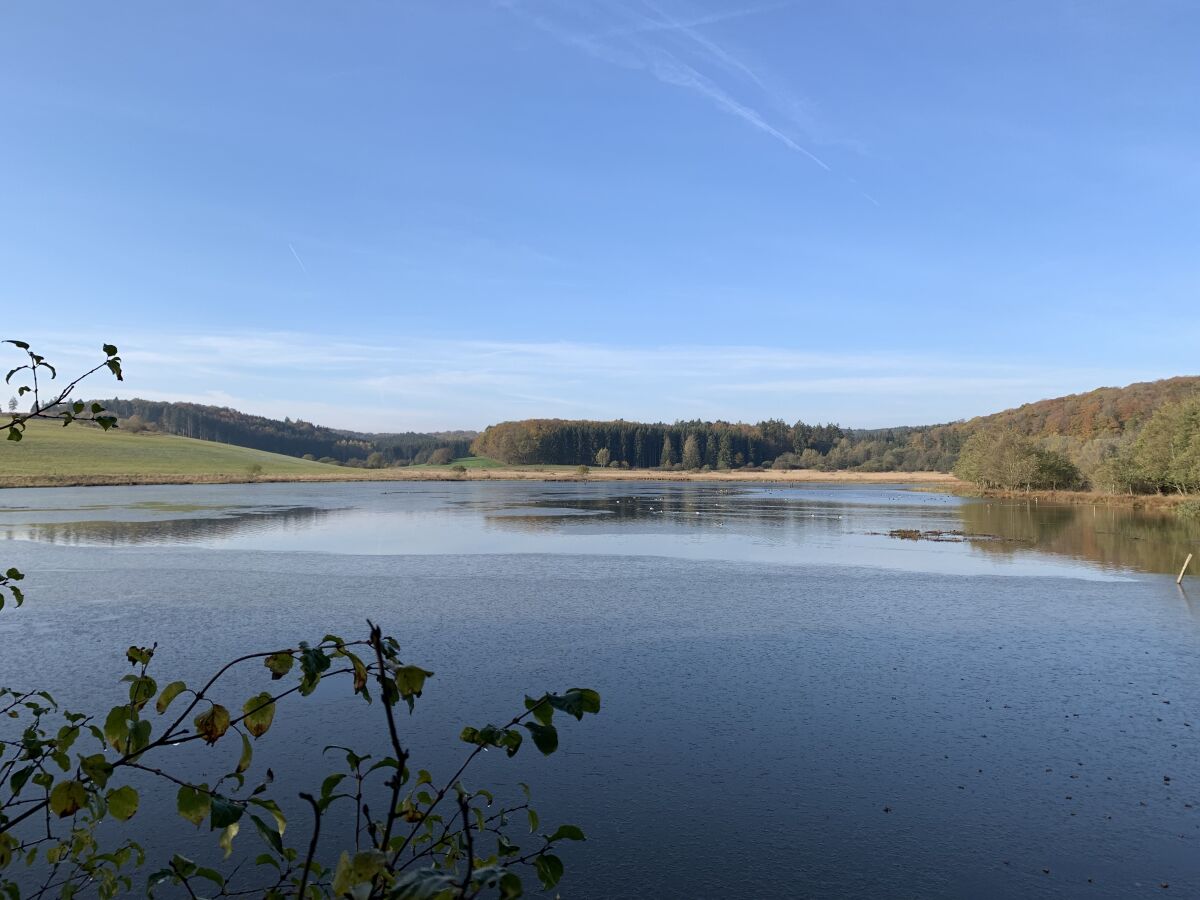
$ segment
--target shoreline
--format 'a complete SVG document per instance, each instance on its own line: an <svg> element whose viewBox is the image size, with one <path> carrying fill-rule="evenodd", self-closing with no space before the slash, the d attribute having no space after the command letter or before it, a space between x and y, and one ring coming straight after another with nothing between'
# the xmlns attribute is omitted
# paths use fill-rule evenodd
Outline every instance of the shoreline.
<svg viewBox="0 0 1200 900"><path fill-rule="evenodd" d="M463 474L435 468L348 469L340 466L325 474L265 474L254 476L244 473L171 474L80 474L0 475L0 490L30 488L236 484L449 482L482 481L515 482L689 482L755 485L821 484L912 485L916 491L942 492L965 498L1019 502L1070 505L1099 505L1170 514L1180 504L1200 499L1195 495L1136 495L1075 491L982 489L942 472L894 472L822 471L814 470L701 472L611 469L595 469L581 476L574 467L527 467L468 468Z"/></svg>
<svg viewBox="0 0 1200 900"><path fill-rule="evenodd" d="M1003 500L1038 503L1043 502L1062 505L1086 505L1119 507L1154 512L1173 512L1175 507L1188 502L1196 502L1200 497L1194 494L1182 495L1142 494L1115 494L1087 491L1038 490L1030 491L977 488L966 482L958 482L957 485L947 485L947 491L958 496L989 500Z"/></svg>
<svg viewBox="0 0 1200 900"><path fill-rule="evenodd" d="M952 488L966 486L950 474L937 472L821 472L813 470L734 472L689 472L646 470L596 469L582 476L573 468L503 468L469 468L462 474L438 469L337 469L327 474L311 475L251 475L237 473L181 474L117 474L0 476L0 489L66 487L218 484L378 482L459 482L463 481L608 482L697 482L755 484L839 483L844 484L914 484Z"/></svg>

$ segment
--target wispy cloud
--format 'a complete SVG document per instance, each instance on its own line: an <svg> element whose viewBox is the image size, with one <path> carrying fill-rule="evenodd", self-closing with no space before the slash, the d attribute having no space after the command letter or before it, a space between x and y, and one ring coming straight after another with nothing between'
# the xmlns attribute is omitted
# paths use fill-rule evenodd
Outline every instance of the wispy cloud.
<svg viewBox="0 0 1200 900"><path fill-rule="evenodd" d="M291 416L355 430L398 431L480 427L497 421L530 417L662 420L695 418L755 421L772 417L836 422L859 427L930 423L983 414L1031 400L1120 383L1163 377L1167 372L1037 366L1021 360L954 359L886 353L837 354L782 347L681 345L627 346L564 341L537 342L414 338L389 344L344 340L307 333L233 333L128 335L121 343L127 381L120 385L95 377L89 393L211 403L275 417ZM64 338L67 347L55 350L53 360L67 372L93 359L99 348Z"/></svg>
<svg viewBox="0 0 1200 900"><path fill-rule="evenodd" d="M683 19L667 16L658 8L649 3L645 3L660 16L658 20L640 17L635 24L610 29L590 36L595 40L604 40L641 34L669 31L686 32L695 39L694 30L699 27L758 15L793 6L794 2L778 2L724 11L698 15Z"/></svg>
<svg viewBox="0 0 1200 900"><path fill-rule="evenodd" d="M712 81L665 52L654 63L654 73L662 82L692 89L710 99L722 110L736 116L779 141L792 150L805 156L827 171L831 171L828 164L767 121L755 110L737 101Z"/></svg>
<svg viewBox="0 0 1200 900"><path fill-rule="evenodd" d="M288 247L296 261L306 276L309 275L308 269L292 244L288 242Z"/></svg>
<svg viewBox="0 0 1200 900"><path fill-rule="evenodd" d="M801 142L801 135L790 131L796 128L811 139L815 130L808 104L780 86L747 61L699 29L731 20L767 14L794 4L781 2L692 16L675 16L649 0L642 0L639 8L608 2L585 7L595 17L596 11L615 24L588 30L576 14L567 13L563 6L532 0L497 0L497 4L563 43L576 48L604 62L625 68L644 71L661 83L700 95L724 113L731 114L827 171L832 167ZM783 111L790 125L773 121L763 106Z"/></svg>

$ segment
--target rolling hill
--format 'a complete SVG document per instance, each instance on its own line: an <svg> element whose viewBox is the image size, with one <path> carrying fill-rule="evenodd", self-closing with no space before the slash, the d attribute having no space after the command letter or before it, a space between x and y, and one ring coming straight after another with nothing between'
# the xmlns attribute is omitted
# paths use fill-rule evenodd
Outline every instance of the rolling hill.
<svg viewBox="0 0 1200 900"><path fill-rule="evenodd" d="M252 480L256 478L321 478L349 470L268 452L207 441L154 433L129 433L116 430L105 433L95 426L78 424L65 428L50 421L29 422L24 441L16 442L0 440L0 484L10 486L104 480L119 483L136 480Z"/></svg>
<svg viewBox="0 0 1200 900"><path fill-rule="evenodd" d="M378 452L380 464L421 463L436 449L447 448L455 458L466 455L476 432L417 433L367 433L329 428L301 420L281 420L248 414L229 408L187 403L114 398L98 401L108 410L136 428L148 427L163 433L229 444L298 457L306 455L340 462L363 461Z"/></svg>

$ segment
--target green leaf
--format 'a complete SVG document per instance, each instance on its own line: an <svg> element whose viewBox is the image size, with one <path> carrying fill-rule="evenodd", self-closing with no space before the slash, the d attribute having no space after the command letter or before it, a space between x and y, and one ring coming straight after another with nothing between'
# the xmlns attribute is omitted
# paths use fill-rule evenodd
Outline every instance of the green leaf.
<svg viewBox="0 0 1200 900"><path fill-rule="evenodd" d="M410 665L397 668L395 674L395 683L402 699L406 701L411 712L414 706L414 699L421 696L426 679L434 674L417 666Z"/></svg>
<svg viewBox="0 0 1200 900"><path fill-rule="evenodd" d="M164 713L174 699L181 693L186 690L186 684L182 681L175 681L170 683L163 689L156 702L156 710L160 715Z"/></svg>
<svg viewBox="0 0 1200 900"><path fill-rule="evenodd" d="M335 773L325 778L321 785L320 794L323 799L330 797L338 785L346 776L342 773Z"/></svg>
<svg viewBox="0 0 1200 900"><path fill-rule="evenodd" d="M130 729L129 752L133 754L145 749L149 744L152 727L150 721L142 719L133 723Z"/></svg>
<svg viewBox="0 0 1200 900"><path fill-rule="evenodd" d="M285 852L281 837L275 830L270 828L258 815L251 815L251 818L256 828L260 834L275 851L281 855Z"/></svg>
<svg viewBox="0 0 1200 900"><path fill-rule="evenodd" d="M331 664L331 659L322 649L310 647L305 641L300 643L300 662L302 671L301 688L300 692L302 696L307 696L315 689L321 678L321 673L329 669Z"/></svg>
<svg viewBox="0 0 1200 900"><path fill-rule="evenodd" d="M534 833L538 827L539 822L539 818L537 813L534 809L530 808L527 812L529 823L529 827L530 833Z"/></svg>
<svg viewBox="0 0 1200 900"><path fill-rule="evenodd" d="M397 900L430 900L434 898L451 897L457 886L456 875L431 867L406 871L400 875L391 886L388 896Z"/></svg>
<svg viewBox="0 0 1200 900"><path fill-rule="evenodd" d="M71 780L57 783L50 792L49 801L50 810L61 819L74 815L87 801L87 791L84 785L79 781Z"/></svg>
<svg viewBox="0 0 1200 900"><path fill-rule="evenodd" d="M275 706L272 696L269 692L263 692L249 699L243 706L244 719L242 724L256 739L266 733L272 723L275 712Z"/></svg>
<svg viewBox="0 0 1200 900"><path fill-rule="evenodd" d="M208 792L206 783L197 787L185 786L181 787L177 795L177 809L180 815L198 827L209 814L211 807L211 796Z"/></svg>
<svg viewBox="0 0 1200 900"><path fill-rule="evenodd" d="M210 868L204 867L198 867L195 872L195 877L204 878L212 882L219 888L224 888L225 884L225 878L218 872Z"/></svg>
<svg viewBox="0 0 1200 900"><path fill-rule="evenodd" d="M525 708L533 713L534 718L543 725L547 726L551 725L554 711L548 700L548 694L539 699L535 699L527 695L524 700Z"/></svg>
<svg viewBox="0 0 1200 900"><path fill-rule="evenodd" d="M128 708L124 706L118 706L111 709L105 721L104 730L105 739L112 748L123 753L129 736Z"/></svg>
<svg viewBox="0 0 1200 900"><path fill-rule="evenodd" d="M154 653L153 648L147 648L132 646L127 650L126 656L132 666L139 664L145 665L149 663Z"/></svg>
<svg viewBox="0 0 1200 900"><path fill-rule="evenodd" d="M524 723L524 727L529 731L537 748L545 755L550 755L558 749L558 735L554 726L546 726L535 723Z"/></svg>
<svg viewBox="0 0 1200 900"><path fill-rule="evenodd" d="M515 756L519 750L524 738L521 733L514 729L506 729L498 744L504 748L508 757Z"/></svg>
<svg viewBox="0 0 1200 900"><path fill-rule="evenodd" d="M136 710L141 710L145 705L157 692L157 685L154 679L147 676L140 676L131 682L129 690L130 700Z"/></svg>
<svg viewBox="0 0 1200 900"><path fill-rule="evenodd" d="M501 877L498 885L500 892L500 897L504 900L513 900L522 896L523 892L523 888L521 880L514 872L505 872Z"/></svg>
<svg viewBox="0 0 1200 900"><path fill-rule="evenodd" d="M250 799L250 803L263 809L269 812L272 816L276 825L277 832L281 836L285 833L287 822L285 817L277 803L273 800L267 799Z"/></svg>
<svg viewBox="0 0 1200 900"><path fill-rule="evenodd" d="M384 870L388 857L382 852L375 849L363 852L357 853L352 857L346 852L342 853L335 871L332 887L335 896L340 897L351 892L356 885L370 882L378 874Z"/></svg>
<svg viewBox="0 0 1200 900"><path fill-rule="evenodd" d="M20 792L35 770L33 766L27 766L13 774L10 780L10 787L14 797Z"/></svg>
<svg viewBox="0 0 1200 900"><path fill-rule="evenodd" d="M242 751L235 771L239 774L243 773L250 767L253 756L253 751L249 739L246 734L241 734L242 746Z"/></svg>
<svg viewBox="0 0 1200 900"><path fill-rule="evenodd" d="M80 770L101 788L105 787L113 769L112 765L107 762L103 754L95 754L80 757Z"/></svg>
<svg viewBox="0 0 1200 900"><path fill-rule="evenodd" d="M170 862L170 867L173 872L181 877L186 878L194 874L197 868L196 864L192 860L175 853Z"/></svg>
<svg viewBox="0 0 1200 900"><path fill-rule="evenodd" d="M281 652L270 655L264 661L264 665L272 672L272 680L278 680L285 676L292 668L294 664L294 659L290 653Z"/></svg>
<svg viewBox="0 0 1200 900"><path fill-rule="evenodd" d="M195 718L194 723L198 733L202 736L207 744L213 744L228 731L230 723L230 716L227 708L215 703L211 709Z"/></svg>
<svg viewBox="0 0 1200 900"><path fill-rule="evenodd" d="M546 854L537 857L534 862L536 872L545 890L551 890L561 878L564 870L563 864L559 858L551 854Z"/></svg>
<svg viewBox="0 0 1200 900"><path fill-rule="evenodd" d="M210 795L211 811L210 830L224 828L239 821L245 811L243 806L218 795Z"/></svg>
<svg viewBox="0 0 1200 900"><path fill-rule="evenodd" d="M107 356L114 356L118 354L118 350L116 346L109 344L105 344L101 346L103 351Z"/></svg>
<svg viewBox="0 0 1200 900"><path fill-rule="evenodd" d="M552 694L548 696L550 705L573 716L578 720L582 719L584 713L597 714L600 710L600 694L592 689L573 688L560 695Z"/></svg>
<svg viewBox="0 0 1200 900"><path fill-rule="evenodd" d="M218 845L224 850L224 858L228 858L232 852L232 842L240 830L240 826L236 821L230 823L223 828L222 833L218 841Z"/></svg>
<svg viewBox="0 0 1200 900"><path fill-rule="evenodd" d="M19 843L14 835L3 832L0 836L0 872L9 866L14 856L14 851L19 847ZM0 890L5 890L11 900L20 900L20 895L15 885L10 882L0 881Z"/></svg>
<svg viewBox="0 0 1200 900"><path fill-rule="evenodd" d="M120 821L125 821L131 818L137 811L139 802L138 794L135 789L129 786L124 786L108 792L106 796L109 812Z"/></svg>
<svg viewBox="0 0 1200 900"><path fill-rule="evenodd" d="M577 841L582 841L586 840L584 833L580 828L574 825L560 825L556 831L546 839L550 842L554 842L562 839Z"/></svg>
<svg viewBox="0 0 1200 900"><path fill-rule="evenodd" d="M351 662L353 670L353 691L356 693L366 693L366 688L368 681L368 671L366 666L363 662L357 655L343 647L338 650L337 654L346 658Z"/></svg>

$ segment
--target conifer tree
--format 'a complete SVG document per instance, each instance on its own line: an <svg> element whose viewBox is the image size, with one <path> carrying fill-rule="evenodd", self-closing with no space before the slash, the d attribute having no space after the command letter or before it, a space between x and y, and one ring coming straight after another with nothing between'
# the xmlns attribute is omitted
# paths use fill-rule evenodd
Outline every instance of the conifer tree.
<svg viewBox="0 0 1200 900"><path fill-rule="evenodd" d="M733 462L732 436L727 430L721 433L717 462L718 468L725 469L732 468Z"/></svg>

